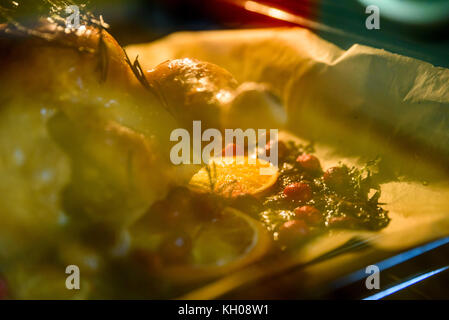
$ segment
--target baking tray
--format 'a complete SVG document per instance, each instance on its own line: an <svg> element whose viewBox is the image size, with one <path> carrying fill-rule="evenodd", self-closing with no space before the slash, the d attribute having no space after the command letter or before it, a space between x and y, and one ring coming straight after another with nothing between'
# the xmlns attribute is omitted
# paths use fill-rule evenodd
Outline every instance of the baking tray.
<svg viewBox="0 0 449 320"><path fill-rule="evenodd" d="M328 167L339 162L358 166L377 157L381 157L382 195L380 201L384 202L392 220L389 226L380 232L348 231L334 231L315 239L283 261L269 261L253 265L182 296L189 299L234 298L300 298L321 297L338 288L335 283L353 273L402 253L449 236L448 131L446 119L449 105L449 91L445 79L449 79L449 70L435 67L425 62L362 45L355 45L345 51L303 28L266 29L177 33L154 43L130 46L125 49L132 58L139 56L140 63L148 69L167 59L190 57L215 63L231 71L239 81L254 81L267 83L281 97L289 117L289 123L280 136L303 143L314 142L318 158L323 159L323 166Z"/></svg>

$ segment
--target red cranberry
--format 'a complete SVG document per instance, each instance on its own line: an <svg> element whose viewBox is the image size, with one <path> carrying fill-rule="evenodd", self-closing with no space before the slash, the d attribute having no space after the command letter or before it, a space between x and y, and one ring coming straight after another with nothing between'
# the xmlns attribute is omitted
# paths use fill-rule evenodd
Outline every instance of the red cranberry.
<svg viewBox="0 0 449 320"><path fill-rule="evenodd" d="M309 229L307 225L304 221L300 220L293 220L285 222L279 229L278 232L278 239L281 245L291 246L300 242L309 234Z"/></svg>
<svg viewBox="0 0 449 320"><path fill-rule="evenodd" d="M296 160L296 161L300 166L306 170L310 171L315 172L321 171L321 165L319 159L313 155L309 154L303 154L299 156L298 156Z"/></svg>
<svg viewBox="0 0 449 320"><path fill-rule="evenodd" d="M335 189L339 189L343 187L349 183L349 179L348 170L346 167L332 167L325 172L323 176L325 183L330 186L330 187Z"/></svg>
<svg viewBox="0 0 449 320"><path fill-rule="evenodd" d="M312 197L312 191L309 185L305 183L293 183L289 185L283 190L284 195L290 200L296 200L305 202L306 201L310 200Z"/></svg>
<svg viewBox="0 0 449 320"><path fill-rule="evenodd" d="M296 218L301 219L312 225L317 225L321 223L322 223L323 219L321 212L316 208L312 206L306 205L304 206L298 207L294 210L295 216Z"/></svg>

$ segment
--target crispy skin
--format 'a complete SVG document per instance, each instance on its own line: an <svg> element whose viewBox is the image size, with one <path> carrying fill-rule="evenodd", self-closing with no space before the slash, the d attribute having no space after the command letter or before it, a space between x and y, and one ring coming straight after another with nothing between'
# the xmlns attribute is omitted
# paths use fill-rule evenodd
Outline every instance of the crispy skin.
<svg viewBox="0 0 449 320"><path fill-rule="evenodd" d="M68 32L51 24L43 23L31 34L14 31L7 33L7 25L0 26L0 141L0 222L0 260L12 262L33 247L39 252L54 245L55 241L65 241L67 232L76 232L94 223L117 231L125 228L142 215L154 201L164 196L170 184L182 183L182 176L173 177L168 159L169 134L177 125L152 92L143 86L130 68L123 50L107 32L87 26L84 31Z"/></svg>
<svg viewBox="0 0 449 320"><path fill-rule="evenodd" d="M161 95L162 99L170 111L180 122L185 128L191 128L193 120L201 120L205 127L212 128L223 128L222 120L230 102L234 96L234 92L238 85L236 79L226 70L214 64L193 59L186 58L166 61L146 72L145 75L149 81Z"/></svg>
<svg viewBox="0 0 449 320"><path fill-rule="evenodd" d="M166 61L145 72L145 76L158 94L166 107L185 128L192 128L192 121L201 119L203 127L220 129L231 128L255 129L260 128L280 128L285 124L286 120L285 112L281 102L272 92L270 86L263 84L249 82L243 83L239 86L237 80L226 70L214 64L188 58Z"/></svg>

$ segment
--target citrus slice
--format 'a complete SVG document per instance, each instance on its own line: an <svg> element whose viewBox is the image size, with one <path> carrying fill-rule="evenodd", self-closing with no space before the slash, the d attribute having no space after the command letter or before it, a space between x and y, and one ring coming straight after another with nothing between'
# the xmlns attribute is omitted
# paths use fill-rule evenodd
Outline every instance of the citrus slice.
<svg viewBox="0 0 449 320"><path fill-rule="evenodd" d="M178 283L188 283L195 282L224 275L232 271L243 267L259 259L267 253L271 244L271 238L265 228L260 222L237 210L228 207L224 209L221 217L203 226L196 236L193 242L192 253L192 258L189 264L185 265L178 265L166 268L162 271L162 275L171 281Z"/></svg>
<svg viewBox="0 0 449 320"><path fill-rule="evenodd" d="M251 159L247 157L224 157L220 158L212 158L209 162L208 166L203 168L196 174L192 178L189 183L189 187L193 190L199 192L213 192L225 197L235 197L244 194L249 194L255 196L259 196L263 194L268 190L276 183L278 176L278 172L277 168L267 161L260 159Z"/></svg>

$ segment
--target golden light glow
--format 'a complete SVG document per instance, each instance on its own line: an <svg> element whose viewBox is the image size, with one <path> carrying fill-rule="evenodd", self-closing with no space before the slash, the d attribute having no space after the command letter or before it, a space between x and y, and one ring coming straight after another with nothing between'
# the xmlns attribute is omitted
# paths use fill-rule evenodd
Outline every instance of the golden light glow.
<svg viewBox="0 0 449 320"><path fill-rule="evenodd" d="M281 20L291 22L295 22L295 16L285 11L266 5L258 3L254 1L244 1L243 3L243 7L247 10L253 12L265 15Z"/></svg>
<svg viewBox="0 0 449 320"><path fill-rule="evenodd" d="M307 28L339 34L343 33L342 31L325 25L286 11L278 8L272 7L269 5L259 3L255 1L249 0L227 0L227 2L233 3L233 4L244 8L245 10L267 16L275 19L284 21L302 26Z"/></svg>

